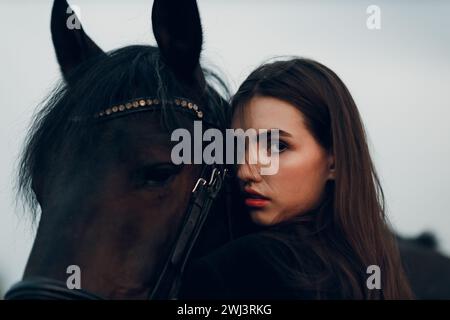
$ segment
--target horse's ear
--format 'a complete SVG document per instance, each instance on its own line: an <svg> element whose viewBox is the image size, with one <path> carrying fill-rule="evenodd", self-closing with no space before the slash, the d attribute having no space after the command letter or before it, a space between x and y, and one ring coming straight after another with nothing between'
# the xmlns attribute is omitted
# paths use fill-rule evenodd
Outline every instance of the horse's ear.
<svg viewBox="0 0 450 320"><path fill-rule="evenodd" d="M93 57L100 55L104 53L90 38L84 31L75 13L70 7L66 0L54 0L51 21L51 33L57 59L64 77L67 81L69 73L83 62Z"/></svg>
<svg viewBox="0 0 450 320"><path fill-rule="evenodd" d="M194 0L155 0L153 5L152 14L152 20L153 32L157 42L163 59L177 76L186 81L192 81L195 77L195 72L199 65L200 56L203 38L200 17L196 1Z"/></svg>

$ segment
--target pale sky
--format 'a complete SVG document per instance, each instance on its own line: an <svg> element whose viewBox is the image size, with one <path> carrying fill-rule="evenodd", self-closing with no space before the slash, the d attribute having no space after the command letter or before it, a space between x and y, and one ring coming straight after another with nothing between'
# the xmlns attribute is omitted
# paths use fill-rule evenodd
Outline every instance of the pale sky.
<svg viewBox="0 0 450 320"><path fill-rule="evenodd" d="M450 3L445 1L323 1L200 0L199 5L205 36L203 59L220 68L234 90L253 68L268 58L281 55L297 55L317 60L334 70L348 86L361 112L370 140L372 154L380 174L387 198L388 215L396 230L402 235L413 236L425 230L435 231L444 252L450 253L450 125ZM3 0L0 4L0 38L2 42L0 53L0 104L2 108L0 119L0 236L0 281L5 288L20 279L34 236L26 211L14 206L13 181L15 177L14 168L32 113L60 77L53 50L49 31L51 1ZM137 43L155 44L151 29L150 15L151 1L138 0L132 1L79 0L69 2L81 8L83 26L88 33L105 51ZM377 5L381 11L381 30L369 30L366 25L368 5Z"/></svg>

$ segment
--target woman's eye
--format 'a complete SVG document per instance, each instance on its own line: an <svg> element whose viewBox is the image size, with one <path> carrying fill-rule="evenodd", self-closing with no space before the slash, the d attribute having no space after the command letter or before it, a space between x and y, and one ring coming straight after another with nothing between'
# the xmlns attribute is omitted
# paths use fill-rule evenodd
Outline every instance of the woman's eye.
<svg viewBox="0 0 450 320"><path fill-rule="evenodd" d="M281 141L275 142L276 141L272 141L271 144L271 152L278 153L280 153L287 149L287 144Z"/></svg>

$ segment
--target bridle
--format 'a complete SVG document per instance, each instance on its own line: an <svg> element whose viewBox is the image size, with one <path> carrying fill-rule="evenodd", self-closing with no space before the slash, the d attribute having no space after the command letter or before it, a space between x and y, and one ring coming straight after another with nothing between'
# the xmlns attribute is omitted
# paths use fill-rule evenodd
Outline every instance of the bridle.
<svg viewBox="0 0 450 320"><path fill-rule="evenodd" d="M162 272L158 278L154 287L149 296L149 299L176 299L181 285L181 280L184 269L210 210L213 203L224 184L227 176L227 169L223 166L213 165L215 166L205 166L192 191L189 205L183 222L176 238L177 239L168 257L165 262ZM25 279L14 285L5 295L5 299L10 300L20 300L27 299L40 300L52 299L61 300L98 300L103 298L97 295L82 289L68 289L67 284L59 280L37 277L35 278Z"/></svg>
<svg viewBox="0 0 450 320"><path fill-rule="evenodd" d="M149 298L152 299L176 299L181 283L181 278L186 264L210 210L212 205L223 185L226 179L227 169L223 167L213 166L205 166L201 177L197 181L192 191L190 202L181 230L178 234L176 242L166 262L162 272Z"/></svg>
<svg viewBox="0 0 450 320"><path fill-rule="evenodd" d="M7 300L102 300L101 297L82 289L69 289L63 281L40 277L36 277L34 278L26 279L21 281L16 284L6 293L5 298Z"/></svg>
<svg viewBox="0 0 450 320"><path fill-rule="evenodd" d="M162 271L148 297L150 299L176 299L178 295L181 284L182 275L198 237L207 218L212 205L217 196L226 182L228 169L222 164L204 165L201 173L192 190L190 200L182 223L180 229L177 234L175 243L171 249L169 256L164 263ZM5 295L6 300L92 300L100 300L104 298L85 290L81 289L69 289L63 281L40 277L23 279L13 286ZM230 213L226 212L229 220Z"/></svg>

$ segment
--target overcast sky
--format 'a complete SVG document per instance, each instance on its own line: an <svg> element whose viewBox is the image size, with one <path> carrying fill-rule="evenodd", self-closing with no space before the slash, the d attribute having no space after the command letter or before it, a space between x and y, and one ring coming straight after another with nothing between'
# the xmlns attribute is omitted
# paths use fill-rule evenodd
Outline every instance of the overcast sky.
<svg viewBox="0 0 450 320"><path fill-rule="evenodd" d="M450 253L450 80L450 2L440 1L322 1L200 0L199 5L205 36L203 60L220 68L234 90L253 68L268 58L280 55L298 55L315 59L333 69L347 85L356 101L367 129L374 158L386 193L390 220L401 235L412 236L426 230L435 231L444 252ZM26 211L14 206L13 178L18 153L35 106L42 100L60 77L54 54L49 31L51 1L1 0L0 5L0 105L2 109L0 119L0 282L7 286L21 277L34 236ZM80 6L84 28L105 51L131 44L155 44L151 29L150 17L151 1L78 0L68 2ZM369 5L377 5L381 11L381 30L369 30L365 24L368 17L366 10Z"/></svg>

